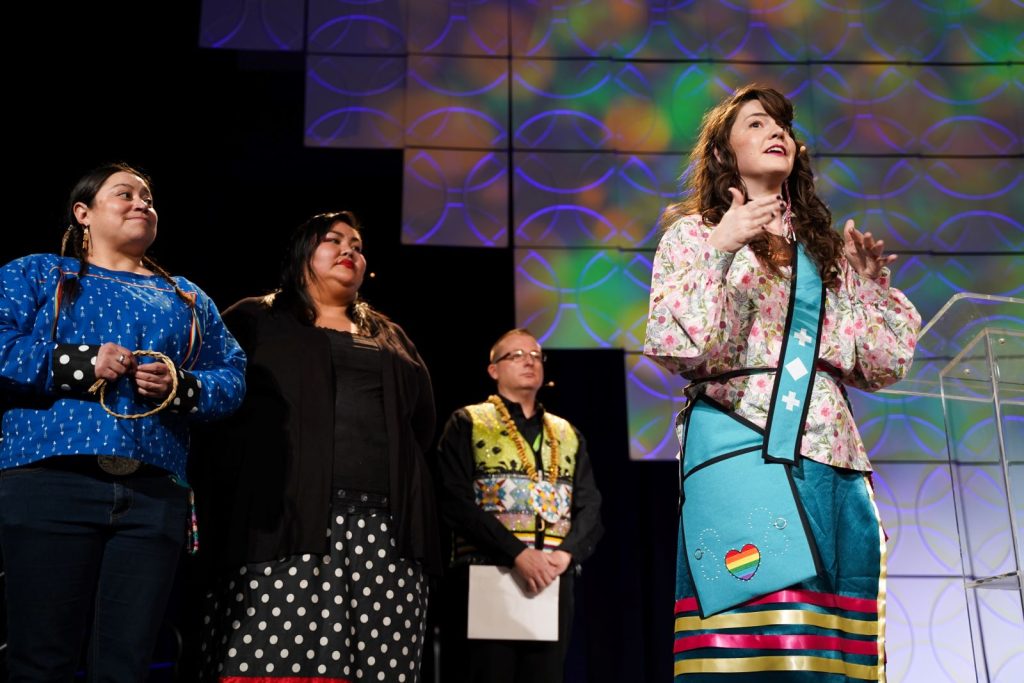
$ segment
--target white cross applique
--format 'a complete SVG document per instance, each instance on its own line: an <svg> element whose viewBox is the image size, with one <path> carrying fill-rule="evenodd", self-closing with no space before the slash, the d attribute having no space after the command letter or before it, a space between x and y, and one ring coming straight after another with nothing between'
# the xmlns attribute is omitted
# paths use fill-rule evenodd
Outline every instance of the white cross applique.
<svg viewBox="0 0 1024 683"><path fill-rule="evenodd" d="M793 337L797 340L801 347L805 346L814 339L810 336L805 328L801 328Z"/></svg>
<svg viewBox="0 0 1024 683"><path fill-rule="evenodd" d="M795 391L789 391L787 395L782 398L782 402L786 404L786 410L792 412L795 407L799 406L801 402L796 396Z"/></svg>

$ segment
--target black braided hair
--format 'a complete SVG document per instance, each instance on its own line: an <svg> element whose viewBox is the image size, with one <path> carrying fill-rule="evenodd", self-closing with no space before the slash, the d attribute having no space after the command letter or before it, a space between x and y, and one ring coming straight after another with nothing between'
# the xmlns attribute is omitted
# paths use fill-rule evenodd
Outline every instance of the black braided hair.
<svg viewBox="0 0 1024 683"><path fill-rule="evenodd" d="M60 256L71 255L79 261L78 278L69 282L65 286L66 300L70 306L79 291L81 278L85 276L88 270L88 256L86 242L87 228L77 221L74 210L75 204L82 203L91 208L97 194L109 177L119 172L129 173L138 177L151 188L152 184L148 176L139 170L123 162L114 162L101 165L84 174L76 183L70 193L67 205L67 214L68 226L65 230L61 243ZM195 306L195 298L181 289L171 275L148 256L143 256L143 263L169 283L179 297L190 307ZM71 253L67 254L69 245Z"/></svg>

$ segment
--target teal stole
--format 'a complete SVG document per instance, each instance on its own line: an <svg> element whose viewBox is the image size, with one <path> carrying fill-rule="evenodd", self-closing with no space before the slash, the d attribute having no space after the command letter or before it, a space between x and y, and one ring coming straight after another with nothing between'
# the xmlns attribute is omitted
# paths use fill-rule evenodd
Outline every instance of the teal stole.
<svg viewBox="0 0 1024 683"><path fill-rule="evenodd" d="M687 407L683 424L681 470L682 494L680 549L676 572L688 571L693 581L701 615L705 617L817 576L820 566L817 549L793 481L792 468L801 466L797 457L814 381L824 313L824 287L816 266L798 243L795 249L789 308L767 423L763 429L701 394Z"/></svg>

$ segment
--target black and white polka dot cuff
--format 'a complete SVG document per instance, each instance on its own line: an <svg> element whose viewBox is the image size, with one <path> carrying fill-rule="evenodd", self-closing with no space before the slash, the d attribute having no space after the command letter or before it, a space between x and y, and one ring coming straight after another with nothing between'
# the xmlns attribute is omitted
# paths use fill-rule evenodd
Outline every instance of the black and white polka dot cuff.
<svg viewBox="0 0 1024 683"><path fill-rule="evenodd" d="M56 343L53 351L52 376L52 385L57 393L86 393L91 385L96 381L95 368L99 345Z"/></svg>
<svg viewBox="0 0 1024 683"><path fill-rule="evenodd" d="M198 412L202 386L200 381L196 376L189 372L178 369L178 385L176 394L170 405L170 409L180 413L190 414Z"/></svg>

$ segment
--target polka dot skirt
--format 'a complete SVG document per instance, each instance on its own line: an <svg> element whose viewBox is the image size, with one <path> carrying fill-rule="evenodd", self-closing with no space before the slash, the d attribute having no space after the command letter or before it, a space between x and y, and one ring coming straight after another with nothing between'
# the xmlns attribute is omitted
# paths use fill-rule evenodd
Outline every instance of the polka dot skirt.
<svg viewBox="0 0 1024 683"><path fill-rule="evenodd" d="M277 561L248 564L222 583L222 590L207 595L202 652L206 682L241 676L250 682L313 677L317 681L381 681L409 683L418 682L426 620L427 584L418 564L398 558L390 529L392 521L386 512L351 512L346 511L334 514L330 529L331 549L327 556L305 554Z"/></svg>

